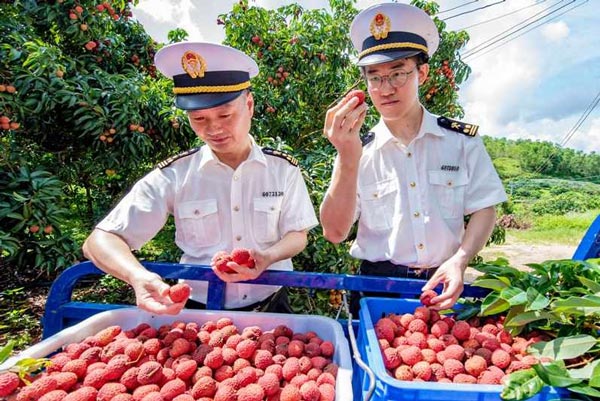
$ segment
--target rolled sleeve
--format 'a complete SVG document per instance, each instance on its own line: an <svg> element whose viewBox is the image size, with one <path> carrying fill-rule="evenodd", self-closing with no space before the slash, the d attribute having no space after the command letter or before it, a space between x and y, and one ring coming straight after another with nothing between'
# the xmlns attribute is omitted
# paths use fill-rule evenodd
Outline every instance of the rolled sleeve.
<svg viewBox="0 0 600 401"><path fill-rule="evenodd" d="M468 169L470 175L469 182L465 195L465 203L464 214L468 215L485 208L499 204L507 200L507 196L502 183L485 148L483 141L480 137L468 138L468 148L466 154Z"/></svg>

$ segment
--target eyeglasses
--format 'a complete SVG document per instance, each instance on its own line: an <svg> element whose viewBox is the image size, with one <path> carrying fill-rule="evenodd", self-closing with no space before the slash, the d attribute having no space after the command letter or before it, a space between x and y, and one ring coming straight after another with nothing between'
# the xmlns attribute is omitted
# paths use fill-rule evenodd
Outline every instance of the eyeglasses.
<svg viewBox="0 0 600 401"><path fill-rule="evenodd" d="M408 72L400 71L394 71L388 75L367 75L366 79L368 86L372 89L380 89L382 86L384 81L387 81L391 86L395 88L399 88L405 85L407 81L409 75L415 71L415 69Z"/></svg>

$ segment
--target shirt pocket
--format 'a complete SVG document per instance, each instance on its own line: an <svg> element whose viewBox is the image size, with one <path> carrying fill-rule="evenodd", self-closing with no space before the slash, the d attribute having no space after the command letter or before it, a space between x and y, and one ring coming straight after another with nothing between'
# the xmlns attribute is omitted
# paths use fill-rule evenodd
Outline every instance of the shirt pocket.
<svg viewBox="0 0 600 401"><path fill-rule="evenodd" d="M221 230L218 213L218 205L216 199L205 199L207 200L185 202L178 205L177 212L177 237L187 245L194 248L213 246L221 241Z"/></svg>
<svg viewBox="0 0 600 401"><path fill-rule="evenodd" d="M279 220L283 198L280 197L266 198L254 198L253 205L253 218L254 222L253 227L254 235L257 242L265 243L278 241L280 237L279 232Z"/></svg>
<svg viewBox="0 0 600 401"><path fill-rule="evenodd" d="M400 215L396 216L396 210L400 211L398 192L398 185L396 179L389 179L387 180L378 182L360 187L361 217L362 222L371 230L378 231L391 229L395 218L400 219Z"/></svg>
<svg viewBox="0 0 600 401"><path fill-rule="evenodd" d="M466 188L468 181L466 173L462 172L429 171L429 184L435 198L432 202L438 206L443 218L462 218L464 214L464 199Z"/></svg>

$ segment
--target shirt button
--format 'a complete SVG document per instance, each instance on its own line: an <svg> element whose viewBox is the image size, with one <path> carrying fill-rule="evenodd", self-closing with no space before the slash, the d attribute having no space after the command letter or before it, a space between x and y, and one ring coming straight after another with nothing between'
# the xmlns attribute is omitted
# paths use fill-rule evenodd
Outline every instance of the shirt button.
<svg viewBox="0 0 600 401"><path fill-rule="evenodd" d="M448 186L452 186L453 182L452 184L452 181L448 181L447 184Z"/></svg>
<svg viewBox="0 0 600 401"><path fill-rule="evenodd" d="M410 182L410 186L413 187L417 186L416 185L416 183L414 182Z"/></svg>
<svg viewBox="0 0 600 401"><path fill-rule="evenodd" d="M424 245L421 243L418 244L418 249L420 249L420 250L424 249Z"/></svg>
<svg viewBox="0 0 600 401"><path fill-rule="evenodd" d="M239 176L238 175L234 175L233 178L233 179L237 181L239 178Z"/></svg>
<svg viewBox="0 0 600 401"><path fill-rule="evenodd" d="M236 241L241 241L242 237L239 235L235 237Z"/></svg>
<svg viewBox="0 0 600 401"><path fill-rule="evenodd" d="M378 193L373 193L373 198L378 198Z"/></svg>
<svg viewBox="0 0 600 401"><path fill-rule="evenodd" d="M272 205L270 208L271 211L274 211L275 209L274 205L273 207Z"/></svg>
<svg viewBox="0 0 600 401"><path fill-rule="evenodd" d="M410 157L408 158L412 157L412 153L410 152L408 152L407 155L407 157Z"/></svg>
<svg viewBox="0 0 600 401"><path fill-rule="evenodd" d="M420 214L418 211L413 213L414 217L419 217L420 215Z"/></svg>
<svg viewBox="0 0 600 401"><path fill-rule="evenodd" d="M240 210L239 206L236 206L232 209L236 212L238 212Z"/></svg>
<svg viewBox="0 0 600 401"><path fill-rule="evenodd" d="M198 210L194 210L194 215L199 215L200 213L200 211Z"/></svg>
<svg viewBox="0 0 600 401"><path fill-rule="evenodd" d="M246 298L248 297L245 293L242 298L242 299L246 300L244 299L248 299Z"/></svg>

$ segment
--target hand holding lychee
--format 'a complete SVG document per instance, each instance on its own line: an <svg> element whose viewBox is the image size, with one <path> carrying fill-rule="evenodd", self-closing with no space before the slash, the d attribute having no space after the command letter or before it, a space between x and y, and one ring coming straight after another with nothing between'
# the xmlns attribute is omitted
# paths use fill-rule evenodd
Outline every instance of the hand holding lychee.
<svg viewBox="0 0 600 401"><path fill-rule="evenodd" d="M344 98L346 102L348 102L352 100L355 96L358 100L358 104L357 102L356 107L360 106L365 100L365 93L361 90L355 89L350 91L346 94Z"/></svg>
<svg viewBox="0 0 600 401"><path fill-rule="evenodd" d="M128 281L133 288L136 296L136 304L141 309L156 314L167 314L174 315L179 313L183 307L183 302L174 302L170 295L171 287L163 281L158 274L146 271L140 271L141 274L137 274ZM182 290L176 290L181 293Z"/></svg>
<svg viewBox="0 0 600 401"><path fill-rule="evenodd" d="M170 287L169 292L169 296L173 302L179 303L180 302L185 302L189 298L191 291L191 287L187 284L183 283L179 283Z"/></svg>
<svg viewBox="0 0 600 401"><path fill-rule="evenodd" d="M213 256L211 264L216 275L226 282L234 282L247 280L256 278L263 271L257 268L257 264L254 255L254 251L243 248L235 248L229 255L227 252L223 251L218 252Z"/></svg>

